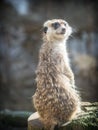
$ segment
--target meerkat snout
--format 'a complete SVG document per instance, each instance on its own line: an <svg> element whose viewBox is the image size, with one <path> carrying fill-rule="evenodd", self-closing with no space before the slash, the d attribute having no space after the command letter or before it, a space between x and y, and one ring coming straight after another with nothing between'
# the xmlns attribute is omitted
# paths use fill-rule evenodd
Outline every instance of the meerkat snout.
<svg viewBox="0 0 98 130"><path fill-rule="evenodd" d="M62 30L61 34L65 34L66 30L65 28L62 28Z"/></svg>

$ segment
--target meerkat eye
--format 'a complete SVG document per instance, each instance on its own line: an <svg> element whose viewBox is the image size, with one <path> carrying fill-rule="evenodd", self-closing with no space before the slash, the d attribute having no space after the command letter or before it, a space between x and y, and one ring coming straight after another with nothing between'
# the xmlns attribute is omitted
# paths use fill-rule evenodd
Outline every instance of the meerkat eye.
<svg viewBox="0 0 98 130"><path fill-rule="evenodd" d="M68 24L64 23L65 26Z"/></svg>
<svg viewBox="0 0 98 130"><path fill-rule="evenodd" d="M56 23L52 23L52 27L55 29L59 28L60 27L60 23L58 22L54 22Z"/></svg>
<svg viewBox="0 0 98 130"><path fill-rule="evenodd" d="M44 27L43 30L44 33L47 33L48 27Z"/></svg>

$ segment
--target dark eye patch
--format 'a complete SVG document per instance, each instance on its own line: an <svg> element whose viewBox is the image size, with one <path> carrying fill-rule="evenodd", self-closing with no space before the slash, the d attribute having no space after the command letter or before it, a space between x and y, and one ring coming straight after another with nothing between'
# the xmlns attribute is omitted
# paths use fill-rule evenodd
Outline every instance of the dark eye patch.
<svg viewBox="0 0 98 130"><path fill-rule="evenodd" d="M58 22L54 22L56 23L52 23L52 26L55 30L60 27L60 23Z"/></svg>
<svg viewBox="0 0 98 130"><path fill-rule="evenodd" d="M47 33L48 27L44 27L43 30L44 33Z"/></svg>

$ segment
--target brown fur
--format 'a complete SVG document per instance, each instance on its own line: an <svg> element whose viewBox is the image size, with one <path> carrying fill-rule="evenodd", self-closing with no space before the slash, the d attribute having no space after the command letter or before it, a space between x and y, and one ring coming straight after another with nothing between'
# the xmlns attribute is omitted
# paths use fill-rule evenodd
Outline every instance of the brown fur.
<svg viewBox="0 0 98 130"><path fill-rule="evenodd" d="M54 19L56 20L50 20L46 22L45 22L44 26L47 26L49 30L48 30L46 34L44 32L43 35L43 40L44 42L40 50L39 57L39 62L36 73L37 75L36 80L37 84L37 88L33 98L34 105L40 116L40 120L44 123L46 129L47 128L49 130L53 130L56 124L57 125L61 125L61 124L73 119L80 108L80 102L79 97L77 93L74 88L75 84L74 83L74 76L69 64L69 60L67 54L66 47L65 43L67 39L71 33L67 32L72 28L68 28L71 27L67 24L66 28L63 24L64 20L58 19ZM50 24L56 21L58 21L61 25L58 29L54 31ZM58 30L60 33L60 31L62 27L65 27L66 29L66 33L65 35L61 35L55 34ZM53 30L52 33L51 30L52 30Z"/></svg>

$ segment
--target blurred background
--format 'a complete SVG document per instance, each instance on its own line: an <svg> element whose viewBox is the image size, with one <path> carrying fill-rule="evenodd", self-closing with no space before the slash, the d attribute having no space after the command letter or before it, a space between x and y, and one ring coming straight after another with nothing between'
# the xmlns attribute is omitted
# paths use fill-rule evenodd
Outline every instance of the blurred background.
<svg viewBox="0 0 98 130"><path fill-rule="evenodd" d="M35 72L38 61L38 54L42 41L42 30L41 32L43 22L49 19L57 18L61 18L66 20L73 28L74 32L68 41L67 45L69 56L71 60L71 66L75 75L76 84L77 88L80 92L82 101L88 101L93 102L98 101L98 1L96 0L0 0L0 110L6 109L15 110L23 110L32 111L34 110L32 102L32 96L36 90L35 77Z"/></svg>

